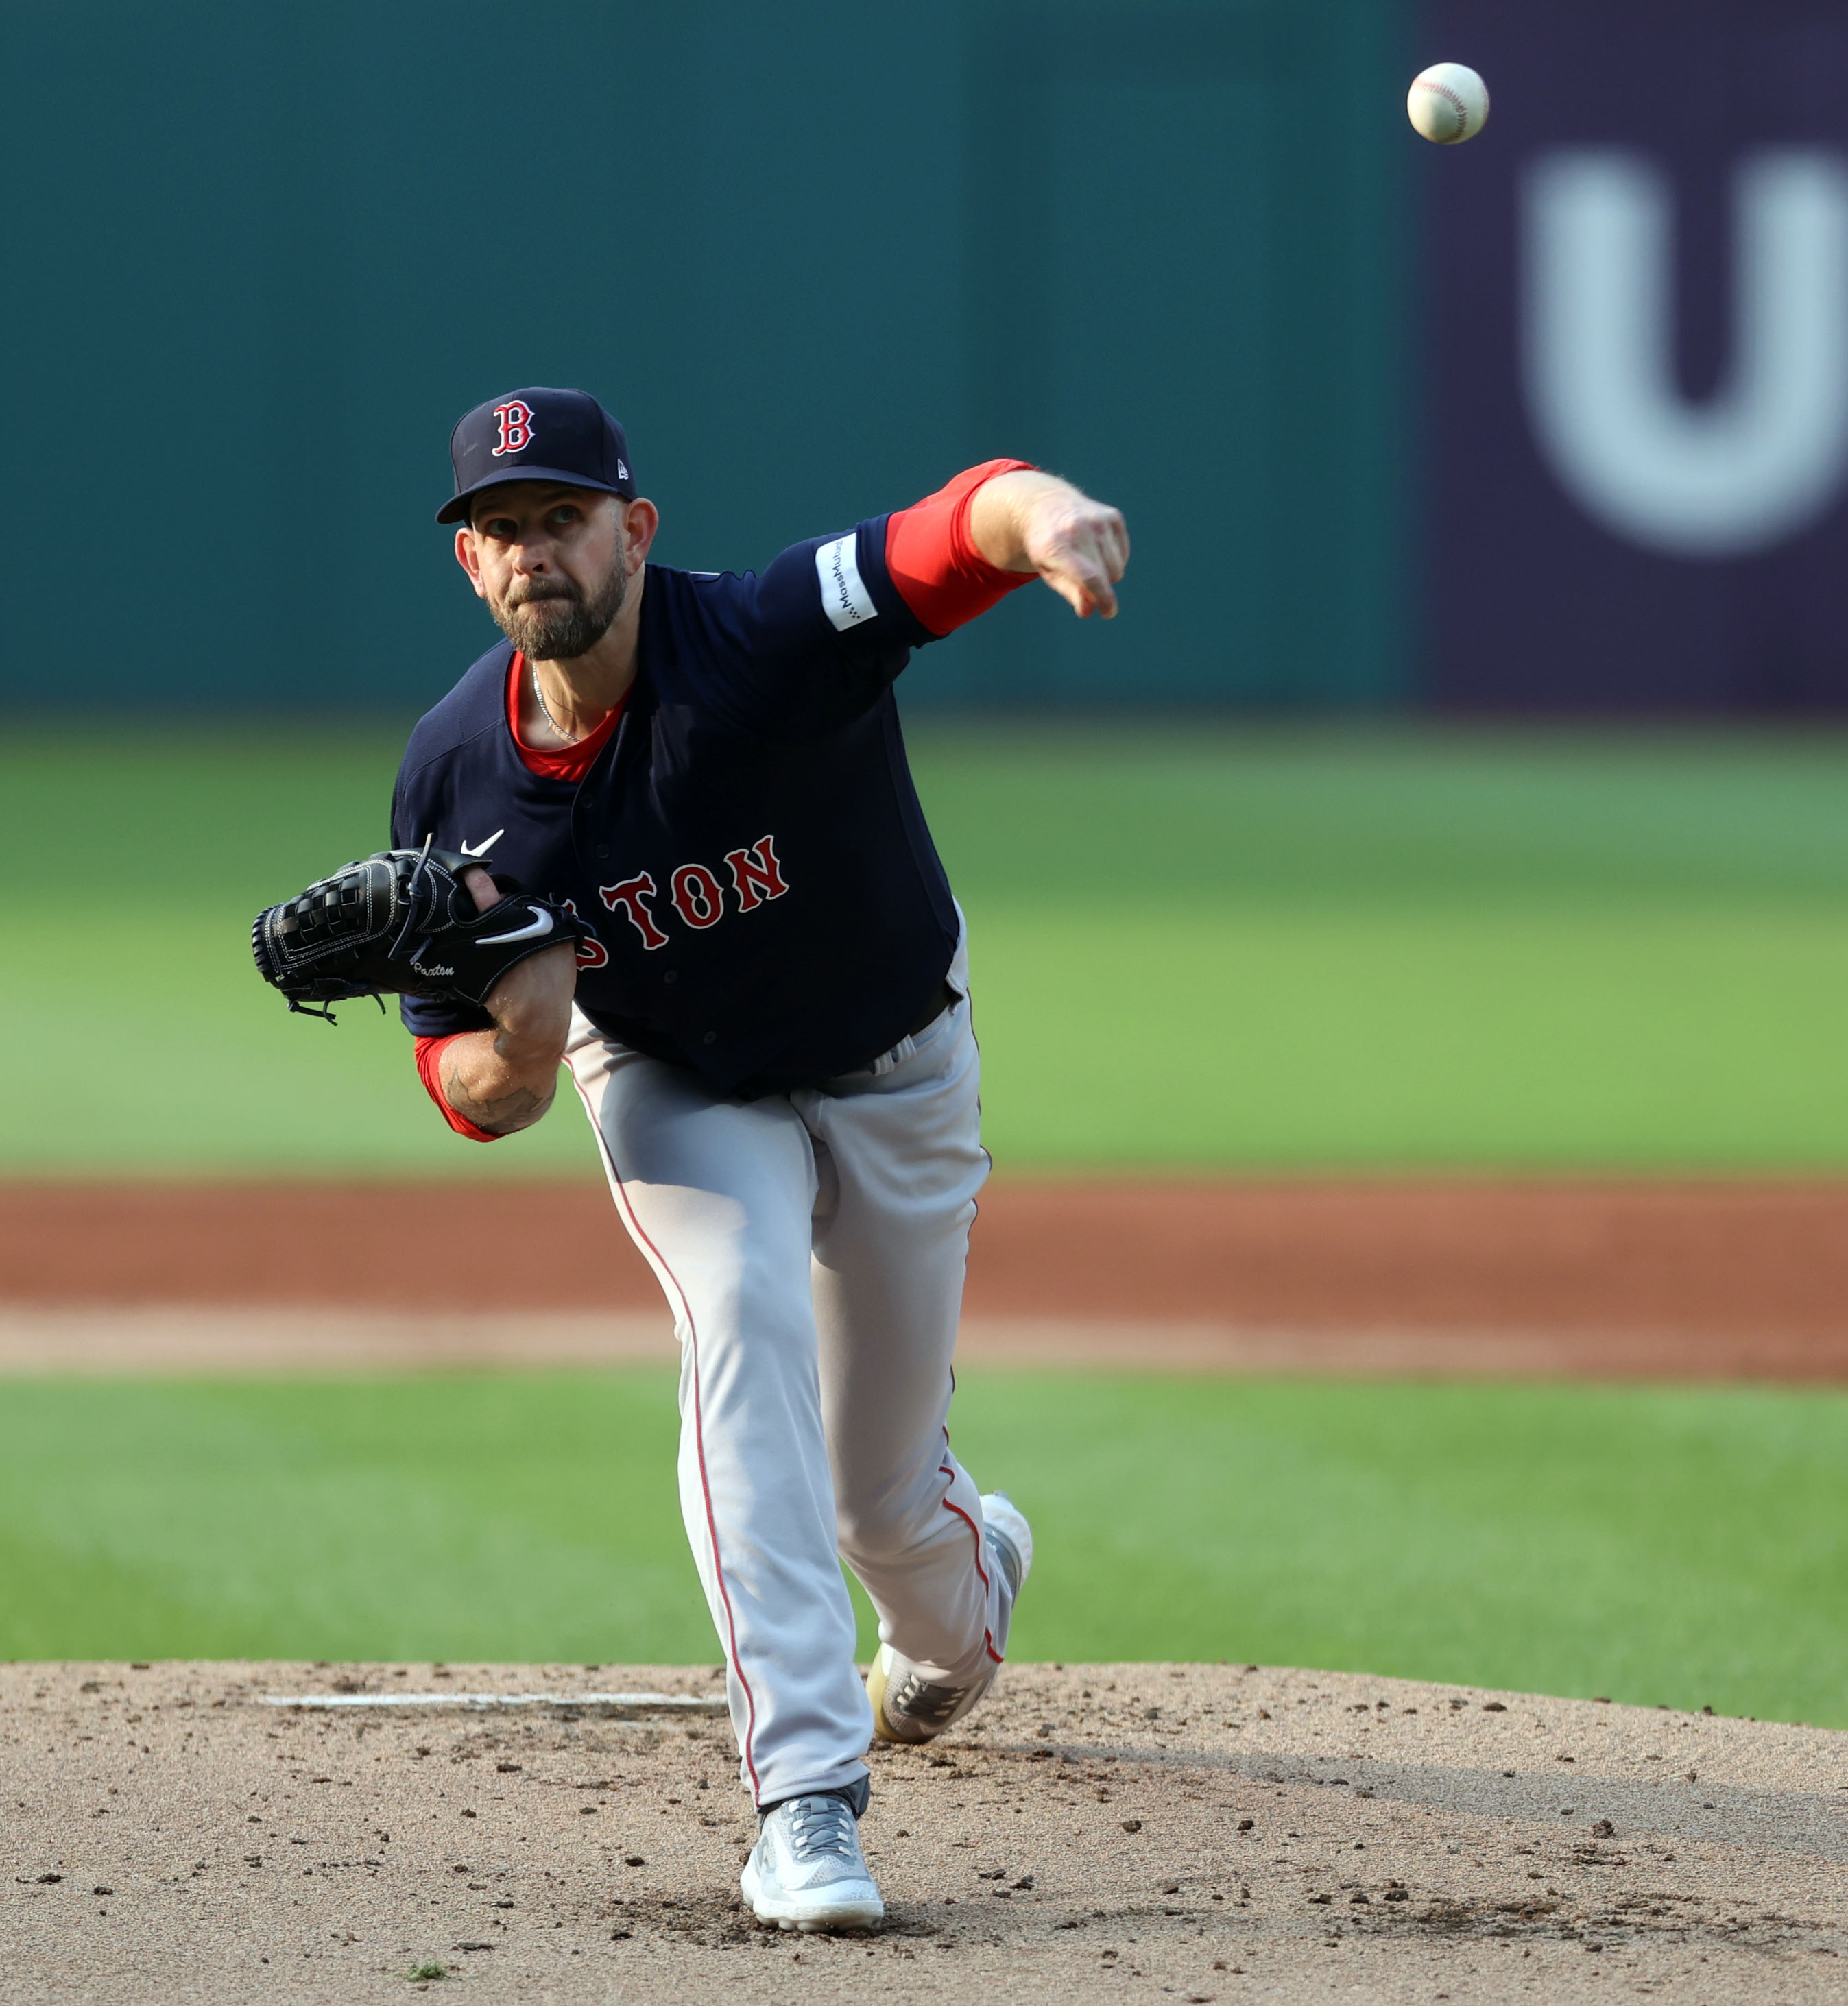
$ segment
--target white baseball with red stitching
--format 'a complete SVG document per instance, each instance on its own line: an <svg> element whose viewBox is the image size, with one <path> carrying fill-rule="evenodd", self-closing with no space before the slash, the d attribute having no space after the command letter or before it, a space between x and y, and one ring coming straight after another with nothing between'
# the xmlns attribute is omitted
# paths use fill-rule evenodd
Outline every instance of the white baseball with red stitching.
<svg viewBox="0 0 1848 2006"><path fill-rule="evenodd" d="M1462 63L1443 62L1427 68L1415 78L1407 95L1407 112L1412 125L1424 138L1439 144L1456 144L1468 140L1482 130L1490 112L1489 95L1485 83L1478 72Z"/></svg>

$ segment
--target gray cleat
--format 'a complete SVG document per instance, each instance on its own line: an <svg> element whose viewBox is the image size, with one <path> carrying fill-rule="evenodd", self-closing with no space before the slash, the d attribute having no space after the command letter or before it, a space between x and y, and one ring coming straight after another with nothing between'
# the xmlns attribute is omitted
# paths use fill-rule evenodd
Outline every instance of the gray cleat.
<svg viewBox="0 0 1848 2006"><path fill-rule="evenodd" d="M884 1918L884 1903L863 1857L853 1809L841 1797L817 1793L791 1799L776 1805L764 1818L758 1841L741 1875L741 1892L759 1920L801 1932L870 1928Z"/></svg>
<svg viewBox="0 0 1848 2006"><path fill-rule="evenodd" d="M913 1745L931 1740L973 1708L991 1684L997 1666L965 1685L950 1685L928 1681L889 1645L881 1645L866 1677L876 1738L885 1743ZM1027 1520L1004 1492L984 1494L981 1499L987 1543L1016 1597L1031 1569L1033 1540Z"/></svg>

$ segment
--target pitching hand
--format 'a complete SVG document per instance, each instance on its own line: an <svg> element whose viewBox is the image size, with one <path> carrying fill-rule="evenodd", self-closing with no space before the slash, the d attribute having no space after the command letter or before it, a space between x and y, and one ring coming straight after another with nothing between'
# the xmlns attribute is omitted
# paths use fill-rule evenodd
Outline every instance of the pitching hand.
<svg viewBox="0 0 1848 2006"><path fill-rule="evenodd" d="M1118 608L1114 586L1124 575L1130 551L1127 529L1121 512L1060 483L1060 491L1037 496L1026 512L1021 533L1022 553L1040 576L1084 618L1094 611L1104 619L1114 618Z"/></svg>
<svg viewBox="0 0 1848 2006"><path fill-rule="evenodd" d="M1084 618L1094 611L1106 619L1114 617L1118 607L1114 585L1123 575L1129 556L1129 540L1122 514L1054 476L1036 470L1012 470L989 478L974 492L970 518L970 533L981 554L999 569L1037 574Z"/></svg>

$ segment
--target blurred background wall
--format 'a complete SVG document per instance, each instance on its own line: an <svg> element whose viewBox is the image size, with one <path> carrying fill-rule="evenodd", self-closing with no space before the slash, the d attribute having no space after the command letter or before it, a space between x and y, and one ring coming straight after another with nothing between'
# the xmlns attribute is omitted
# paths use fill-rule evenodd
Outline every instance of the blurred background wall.
<svg viewBox="0 0 1848 2006"><path fill-rule="evenodd" d="M643 484L664 509L664 560L706 568L759 565L785 543L904 504L972 459L1005 452L1043 459L1122 502L1142 538L1136 678L1159 701L1392 699L1406 685L1396 473L1400 23L1378 0L1072 9L996 3L840 12L816 0L641 5L587 0L522 17L480 0L336 0L309 6L14 0L0 10L16 112L8 136L4 336L15 478L0 504L16 604L44 562L34 522L92 522L77 618L121 640L69 695L149 702L427 702L491 636L429 518L444 495L447 431L466 406L525 382L590 386L625 417ZM1118 697L1121 665L1061 630L1049 603L932 664L920 696L1014 704ZM0 643L8 695L45 697L48 633L30 618ZM1300 129L1309 93L1329 116L1314 144Z"/></svg>
<svg viewBox="0 0 1848 2006"><path fill-rule="evenodd" d="M671 9L586 0L523 16L477 0L326 0L314 7L184 0L5 0L0 42L10 77L0 350L8 389L0 693L16 705L421 706L491 637L429 517L445 491L444 440L462 408L523 382L583 384L624 416L671 563L745 568L791 540L906 502L970 459L1003 451L1040 459L1125 505L1138 543L1129 610L1110 642L1031 594L919 665L909 702L1016 707L1135 704L1726 713L1847 702L1848 19L1809 0L1175 0L1159 6L972 0L841 13L815 1L687 0ZM1496 107L1481 141L1441 153L1412 136L1400 107L1411 71L1438 56L1481 67Z"/></svg>

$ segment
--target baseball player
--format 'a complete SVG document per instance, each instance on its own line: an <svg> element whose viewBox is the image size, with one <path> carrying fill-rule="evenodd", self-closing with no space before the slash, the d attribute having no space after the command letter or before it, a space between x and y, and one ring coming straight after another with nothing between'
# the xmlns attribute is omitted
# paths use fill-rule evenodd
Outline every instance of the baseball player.
<svg viewBox="0 0 1848 2006"><path fill-rule="evenodd" d="M973 466L914 506L790 547L758 575L687 572L648 563L658 512L638 491L622 428L585 392L528 387L470 410L452 435L456 558L505 635L414 728L392 801L393 845L450 852L478 909L506 908L495 938L524 953L478 1006L414 994L402 999L423 1081L452 1129L484 1142L530 1126L551 1107L561 1063L590 1122L620 1216L665 1291L681 1344L679 1484L685 1525L727 1666L730 1712L762 1826L741 1884L757 1916L794 1929L868 1927L884 1913L855 1830L868 1797L868 1739L924 1742L967 1712L995 1677L1033 1551L1026 1520L1001 1493L983 1496L950 1450L945 1424L969 1231L984 1174L964 930L910 779L892 685L910 656L1038 575L1084 616L1112 617L1128 547L1118 512L1015 459ZM882 1648L863 1686L843 1558L877 1610ZM582 937L533 949L566 913ZM490 872L537 896L529 906L496 887Z"/></svg>

